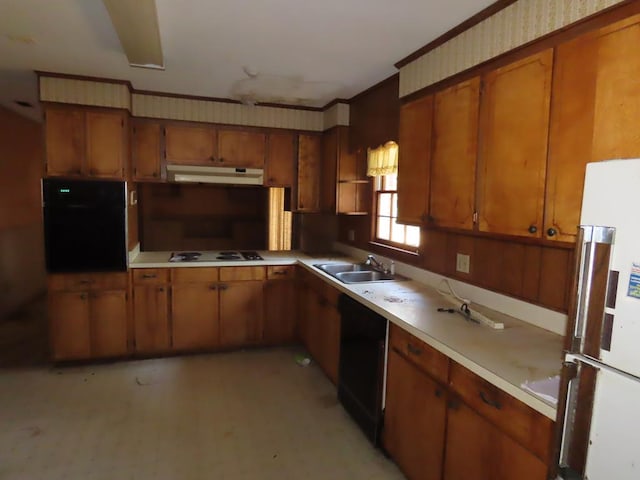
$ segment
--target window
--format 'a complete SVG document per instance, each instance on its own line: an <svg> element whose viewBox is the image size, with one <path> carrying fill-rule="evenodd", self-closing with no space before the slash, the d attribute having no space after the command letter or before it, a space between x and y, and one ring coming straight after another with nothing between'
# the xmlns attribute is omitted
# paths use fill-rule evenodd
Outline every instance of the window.
<svg viewBox="0 0 640 480"><path fill-rule="evenodd" d="M415 248L419 247L420 241L420 228L416 226L410 226L397 223L397 174L389 174L375 177L374 183L375 187L375 240L379 242L406 249L409 247Z"/></svg>

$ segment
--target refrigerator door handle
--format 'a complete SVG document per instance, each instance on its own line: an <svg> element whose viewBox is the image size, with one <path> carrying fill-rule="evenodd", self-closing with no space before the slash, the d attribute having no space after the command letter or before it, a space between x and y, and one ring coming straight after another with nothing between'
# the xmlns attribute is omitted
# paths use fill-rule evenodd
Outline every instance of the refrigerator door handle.
<svg viewBox="0 0 640 480"><path fill-rule="evenodd" d="M590 225L581 225L579 229L578 243L580 259L578 269L578 280L576 296L575 320L573 324L573 329L572 336L569 348L571 352L577 353L583 350L590 308L595 265L598 260L596 249L598 245L613 245L615 229L611 227L596 226Z"/></svg>

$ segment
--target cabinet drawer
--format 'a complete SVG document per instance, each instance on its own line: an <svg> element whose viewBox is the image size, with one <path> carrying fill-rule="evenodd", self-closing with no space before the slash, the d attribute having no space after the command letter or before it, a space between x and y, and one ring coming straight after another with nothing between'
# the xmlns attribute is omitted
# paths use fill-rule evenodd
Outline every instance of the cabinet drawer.
<svg viewBox="0 0 640 480"><path fill-rule="evenodd" d="M450 374L450 386L467 404L509 436L533 453L546 464L549 459L551 436L554 422L546 417L457 363L452 362Z"/></svg>
<svg viewBox="0 0 640 480"><path fill-rule="evenodd" d="M137 285L146 284L157 284L168 283L169 273L167 269L162 269L146 268L144 269L137 269L133 270L133 283Z"/></svg>
<svg viewBox="0 0 640 480"><path fill-rule="evenodd" d="M447 382L449 361L448 357L396 325L390 325L390 347L411 361L435 379L441 382Z"/></svg>
<svg viewBox="0 0 640 480"><path fill-rule="evenodd" d="M127 273L92 273L70 274L54 274L48 275L48 287L50 291L76 291L99 290L119 290L127 288Z"/></svg>
<svg viewBox="0 0 640 480"><path fill-rule="evenodd" d="M295 274L295 265L283 265L279 266L267 266L267 278L271 280L285 279L289 279L294 278Z"/></svg>
<svg viewBox="0 0 640 480"><path fill-rule="evenodd" d="M237 281L260 280L264 280L266 277L265 267L255 266L249 267L220 267L220 281Z"/></svg>
<svg viewBox="0 0 640 480"><path fill-rule="evenodd" d="M171 278L173 283L183 283L206 282L218 282L218 268L211 268L197 267L195 268L177 268L171 269Z"/></svg>

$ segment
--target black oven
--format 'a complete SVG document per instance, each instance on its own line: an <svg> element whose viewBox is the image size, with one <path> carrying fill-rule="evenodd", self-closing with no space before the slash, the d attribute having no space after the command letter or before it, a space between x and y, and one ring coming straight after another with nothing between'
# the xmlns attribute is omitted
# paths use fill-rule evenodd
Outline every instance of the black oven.
<svg viewBox="0 0 640 480"><path fill-rule="evenodd" d="M46 264L48 272L127 271L126 221L126 187L123 181L105 181L71 180L46 178L42 182L42 189Z"/></svg>
<svg viewBox="0 0 640 480"><path fill-rule="evenodd" d="M339 401L373 443L378 446L382 423L382 401L386 335L388 323L386 319L346 295L342 294L339 298L339 308L341 316L341 329L338 392Z"/></svg>

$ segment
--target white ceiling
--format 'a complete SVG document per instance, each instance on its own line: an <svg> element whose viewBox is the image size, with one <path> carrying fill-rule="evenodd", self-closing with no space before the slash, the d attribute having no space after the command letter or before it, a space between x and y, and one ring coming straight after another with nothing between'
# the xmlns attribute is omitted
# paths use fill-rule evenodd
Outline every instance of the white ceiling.
<svg viewBox="0 0 640 480"><path fill-rule="evenodd" d="M310 105L321 106L334 98L349 98L395 73L393 64L492 3L495 0L325 0L313 2L302 0L156 0L166 70L158 71L130 67L102 0L0 0L0 104L34 118L40 115L15 105L14 100L37 102L36 70L129 80L136 89L214 97L232 98L248 78L242 67L246 67L267 79L288 77L321 85Z"/></svg>

